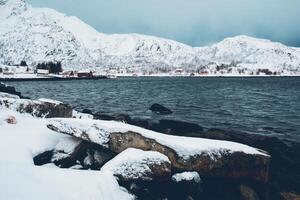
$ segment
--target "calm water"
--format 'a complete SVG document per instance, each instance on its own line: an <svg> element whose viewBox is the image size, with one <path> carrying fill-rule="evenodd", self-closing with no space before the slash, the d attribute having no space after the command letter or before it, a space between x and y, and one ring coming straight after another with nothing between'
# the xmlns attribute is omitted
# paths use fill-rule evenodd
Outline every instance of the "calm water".
<svg viewBox="0 0 300 200"><path fill-rule="evenodd" d="M14 86L25 95L34 98L41 98L39 97L52 98L66 102L77 108L87 108L105 113L126 113L133 117L151 118L155 120L161 118L168 118L182 120L191 122L195 122L207 128L218 128L252 133L274 135L282 138L300 141L300 78L295 77L273 78L174 78L167 77L159 78L151 78L122 78L107 80L90 80L74 81L52 82L22 82L8 83ZM169 116L158 116L148 111L148 107L154 103L159 103L168 107L175 112Z"/></svg>

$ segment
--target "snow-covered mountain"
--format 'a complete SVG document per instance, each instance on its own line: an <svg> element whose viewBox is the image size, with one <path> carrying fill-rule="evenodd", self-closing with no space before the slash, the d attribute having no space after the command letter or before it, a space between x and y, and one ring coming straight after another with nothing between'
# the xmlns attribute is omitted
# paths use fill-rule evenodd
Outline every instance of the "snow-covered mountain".
<svg viewBox="0 0 300 200"><path fill-rule="evenodd" d="M227 73L231 74L238 73L252 74L257 72L258 69L268 69L273 72L287 74L292 73L300 73L300 49L286 46L282 44L260 39L253 38L246 36L240 36L229 38L209 47L193 47L170 40L149 36L134 34L117 34L109 35L100 33L77 18L67 16L52 9L44 8L33 8L23 0L0 0L0 64L5 65L16 65L24 60L31 66L35 66L39 63L49 61L61 61L65 70L72 69L91 69L99 71L103 71L110 68L114 68L125 73L143 73L147 74L152 73L169 73L178 68L183 68L186 72L217 73Z"/></svg>

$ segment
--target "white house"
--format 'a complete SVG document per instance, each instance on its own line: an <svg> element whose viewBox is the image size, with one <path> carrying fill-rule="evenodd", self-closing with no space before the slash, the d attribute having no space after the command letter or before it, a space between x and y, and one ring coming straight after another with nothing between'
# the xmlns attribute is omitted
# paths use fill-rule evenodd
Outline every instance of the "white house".
<svg viewBox="0 0 300 200"><path fill-rule="evenodd" d="M37 69L37 74L46 75L48 75L49 74L49 70L47 69Z"/></svg>

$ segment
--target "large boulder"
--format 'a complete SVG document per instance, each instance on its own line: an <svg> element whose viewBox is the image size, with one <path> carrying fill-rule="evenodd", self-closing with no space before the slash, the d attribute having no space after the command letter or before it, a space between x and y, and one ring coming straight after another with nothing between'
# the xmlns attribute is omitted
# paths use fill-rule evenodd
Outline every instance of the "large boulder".
<svg viewBox="0 0 300 200"><path fill-rule="evenodd" d="M111 172L114 176L118 177L119 181L136 181L134 180L143 181L162 181L170 179L171 175L171 163L168 158L164 155L160 153L152 151L143 151L138 149L130 148L125 150L114 158L105 164L101 169L103 171L107 171Z"/></svg>
<svg viewBox="0 0 300 200"><path fill-rule="evenodd" d="M155 112L157 114L165 115L174 113L168 108L166 108L166 107L156 103L152 105L149 109L150 110L153 112Z"/></svg>
<svg viewBox="0 0 300 200"><path fill-rule="evenodd" d="M90 120L68 119L53 119L48 122L47 127L54 131L80 138L84 140L98 144L116 153L119 153L129 148L135 148L147 151L157 151L167 156L171 162L174 170L183 171L197 171L201 176L210 177L241 178L247 178L264 182L268 182L268 173L270 158L265 152L242 144L232 142L188 137L183 137L167 135L122 123L113 121Z"/></svg>
<svg viewBox="0 0 300 200"><path fill-rule="evenodd" d="M282 196L284 200L300 200L300 195L295 193L289 192L284 192L280 194L282 195L280 196Z"/></svg>
<svg viewBox="0 0 300 200"><path fill-rule="evenodd" d="M73 109L69 105L61 103L61 102L48 99L31 100L27 99L5 98L0 98L0 107L9 109L14 110L21 113L25 113L32 114L30 115L37 117L52 118L56 117L67 118L73 117L72 116Z"/></svg>

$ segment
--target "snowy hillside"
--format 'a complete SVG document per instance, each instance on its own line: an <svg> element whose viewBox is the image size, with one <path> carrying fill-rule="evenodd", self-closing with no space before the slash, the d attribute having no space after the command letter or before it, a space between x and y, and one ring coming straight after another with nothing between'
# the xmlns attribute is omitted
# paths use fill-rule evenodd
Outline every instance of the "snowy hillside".
<svg viewBox="0 0 300 200"><path fill-rule="evenodd" d="M77 69L90 69L100 71L104 71L110 68L116 69L120 72L127 74L129 73L152 74L173 73L177 68L181 68L187 73L197 72L204 74L243 74L252 75L261 70L265 73L268 68L272 73L285 74L291 74L300 73L300 49L285 46L279 43L243 36L228 38L217 44L207 47L196 48L170 40L149 36L134 34L120 34L108 35L100 33L76 17L69 17L52 9L40 8L33 8L23 0L0 0L0 65L17 65L24 60L28 64L33 67L42 62L51 61L62 61L64 70Z"/></svg>

